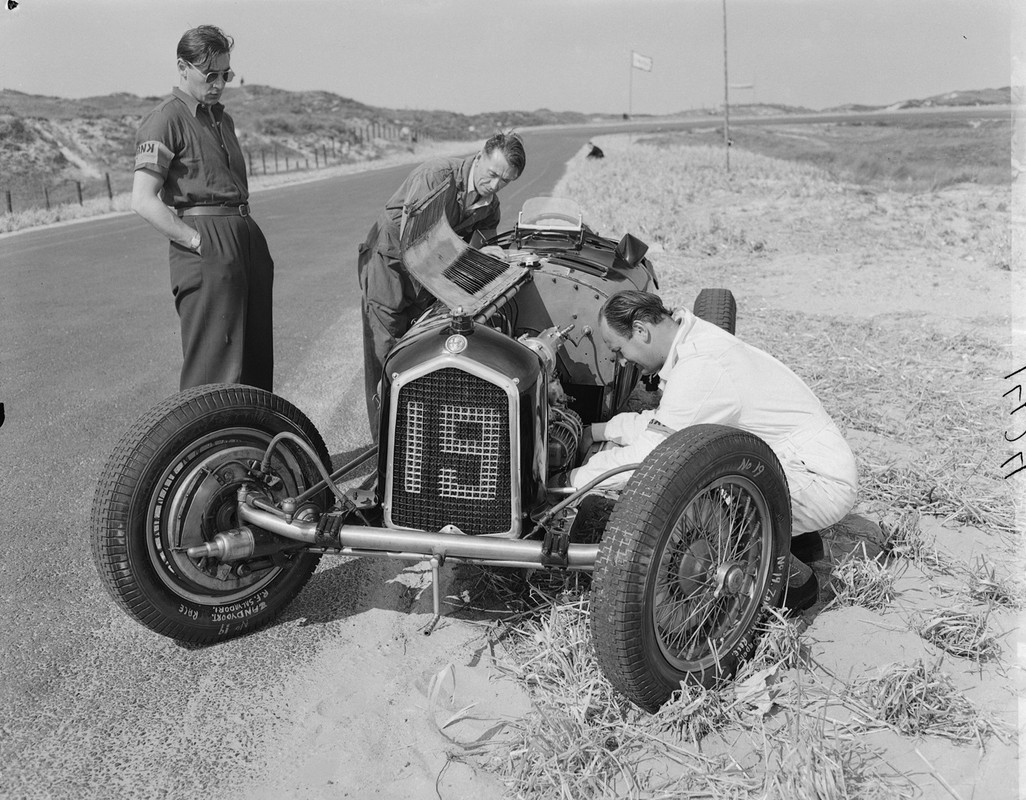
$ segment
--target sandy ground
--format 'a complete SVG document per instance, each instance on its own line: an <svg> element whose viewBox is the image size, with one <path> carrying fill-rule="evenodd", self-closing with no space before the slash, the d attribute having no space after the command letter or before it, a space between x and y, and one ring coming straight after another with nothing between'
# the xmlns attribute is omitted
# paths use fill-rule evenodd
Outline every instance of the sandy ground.
<svg viewBox="0 0 1026 800"><path fill-rule="evenodd" d="M277 767L242 795L256 797L498 798L508 796L501 781L481 765L498 753L531 708L531 698L498 668L486 635L489 612L444 619L431 636L422 635L431 615L430 574L425 565L375 561L360 568L379 572L380 579L363 581L381 596L363 599L369 612L346 622L347 632L326 642L318 661L307 673L339 676L331 691L315 678L299 681L279 739L270 749ZM749 235L762 242L759 258L702 257L652 251L668 292L686 294L703 285L731 287L739 299L739 321L749 309L793 311L961 333L1002 346L1009 342L1011 278L1007 257L1009 190L962 186L922 195L849 191L815 205L798 199L751 196L708 199L746 215ZM807 617L806 642L816 663L843 682L870 675L885 663L922 658L933 663L943 654L910 630L910 618L948 604L946 579L906 565L896 575L897 602L883 612L820 604ZM1017 738L988 740L985 749L932 736L913 739L885 730L865 734L865 741L893 771L910 775L922 798L1010 798L1018 796ZM955 685L984 711L1016 729L1016 702L1024 683L1017 663L1018 611L995 609L988 623L999 638L1000 659L986 665L947 656L942 663ZM1005 578L1023 574L1016 537L926 516L922 530L927 541L960 564L984 554ZM826 534L829 557L816 568L825 584L832 564L862 542L878 542L880 511L857 505L849 519ZM918 457L913 446L869 431L848 432L858 458L896 463ZM466 574L443 568L443 597L458 604ZM1010 359L1006 355L992 365L996 377L1003 376ZM995 457L1005 445L994 442Z"/></svg>
<svg viewBox="0 0 1026 800"><path fill-rule="evenodd" d="M798 312L868 325L888 325L913 334L928 332L962 337L1000 355L992 359L984 391L995 401L1014 384L1001 377L1020 365L1012 352L1013 276L1009 261L1011 192L1008 188L960 185L929 193L876 192L852 187L816 202L790 197L725 196L709 198L708 211L744 221L749 242L758 242L759 255L698 257L663 255L664 293L688 296L702 285L732 288L739 304L738 334L744 338L745 311ZM804 637L817 664L842 683L873 676L884 665L921 659L929 665L941 661L954 686L985 712L1017 730L1017 702L1024 687L1020 662L1020 612L998 608L988 616L988 628L1001 644L999 660L984 665L946 655L909 628L917 618L961 603L958 580L916 568L894 565L896 602L882 612L820 604L808 615ZM934 736L911 738L883 731L867 734L865 741L895 773L910 774L922 797L1021 798L1016 735L1004 742L991 738L983 749ZM971 565L981 556L1022 594L1022 537L926 516L921 526L924 541L956 565ZM859 501L848 519L824 533L829 557L815 566L823 587L828 583L831 567L853 549L881 541L880 520L894 521L890 511ZM911 442L849 427L845 433L862 467L910 464L924 455ZM998 433L989 447L984 471L998 485L1008 447ZM1008 495L1022 497L1022 485L1012 485ZM900 414L903 398L895 396L893 412ZM884 372L878 379L885 388L889 378Z"/></svg>

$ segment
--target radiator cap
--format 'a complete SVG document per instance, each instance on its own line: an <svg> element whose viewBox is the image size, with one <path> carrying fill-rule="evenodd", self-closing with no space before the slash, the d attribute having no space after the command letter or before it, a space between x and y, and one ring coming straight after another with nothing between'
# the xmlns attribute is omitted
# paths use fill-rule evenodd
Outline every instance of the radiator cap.
<svg viewBox="0 0 1026 800"><path fill-rule="evenodd" d="M467 339L463 334L456 333L451 335L446 339L444 347L447 352L453 355L457 355L466 350L468 343Z"/></svg>

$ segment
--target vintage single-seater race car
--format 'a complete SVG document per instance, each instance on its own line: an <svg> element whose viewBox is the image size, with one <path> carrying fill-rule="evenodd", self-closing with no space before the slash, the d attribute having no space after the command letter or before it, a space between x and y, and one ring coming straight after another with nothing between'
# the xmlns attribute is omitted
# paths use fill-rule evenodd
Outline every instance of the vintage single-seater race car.
<svg viewBox="0 0 1026 800"><path fill-rule="evenodd" d="M605 300L620 289L656 290L658 282L644 243L628 234L618 241L602 237L585 225L576 203L551 197L526 202L513 229L487 242L465 243L454 234L438 206L429 204L409 218L402 237L404 263L439 301L389 353L380 389L379 441L334 470L320 433L300 410L274 394L242 385L207 385L175 395L145 414L118 442L99 479L92 515L92 552L105 585L123 609L153 631L182 641L205 644L253 630L273 619L307 582L322 555L377 556L430 561L435 581L435 616L439 615L438 568L449 559L502 567L591 571L591 634L600 667L614 686L642 708L656 710L684 680L708 685L731 674L752 649L764 610L781 602L789 556L790 506L784 474L769 446L752 435L724 426L700 425L671 434L644 462L632 466L599 541L578 538L575 523L582 502L611 472L578 491L567 488L566 473L578 463L585 427L622 411L641 377L636 367L620 362L596 332L597 313ZM733 332L736 305L729 290L705 289L695 301L694 313ZM373 485L347 480L376 456Z"/></svg>

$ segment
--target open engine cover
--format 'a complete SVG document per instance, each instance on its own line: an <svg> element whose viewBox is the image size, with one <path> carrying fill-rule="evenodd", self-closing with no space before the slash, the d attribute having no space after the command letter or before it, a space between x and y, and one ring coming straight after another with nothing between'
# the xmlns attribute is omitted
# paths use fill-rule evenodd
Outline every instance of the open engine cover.
<svg viewBox="0 0 1026 800"><path fill-rule="evenodd" d="M452 309L462 308L463 315L472 317L514 284L528 269L524 266L486 255L467 244L452 230L445 213L445 191L439 191L418 208L411 211L402 230L400 241L403 260L406 267L433 295Z"/></svg>

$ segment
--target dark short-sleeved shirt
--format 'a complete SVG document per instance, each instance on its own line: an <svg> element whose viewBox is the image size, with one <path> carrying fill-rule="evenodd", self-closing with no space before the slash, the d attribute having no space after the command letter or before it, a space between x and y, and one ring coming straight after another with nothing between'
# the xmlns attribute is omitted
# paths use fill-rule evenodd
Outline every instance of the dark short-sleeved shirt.
<svg viewBox="0 0 1026 800"><path fill-rule="evenodd" d="M196 205L237 205L248 201L249 195L245 161L235 132L233 120L220 103L207 108L176 87L170 96L145 116L139 126L136 142L135 170L144 169L160 175L164 181L160 196L165 204L176 207Z"/></svg>
<svg viewBox="0 0 1026 800"><path fill-rule="evenodd" d="M447 220L456 234L468 240L475 230L495 230L500 222L500 207L498 197L493 195L488 203L469 210L465 206L467 191L471 184L471 171L476 155L464 158L452 157L440 157L429 159L414 169L386 203L384 210L377 223L378 233L377 250L391 257L400 258L400 234L404 213L415 211L429 198L438 193L444 193Z"/></svg>

